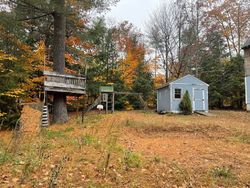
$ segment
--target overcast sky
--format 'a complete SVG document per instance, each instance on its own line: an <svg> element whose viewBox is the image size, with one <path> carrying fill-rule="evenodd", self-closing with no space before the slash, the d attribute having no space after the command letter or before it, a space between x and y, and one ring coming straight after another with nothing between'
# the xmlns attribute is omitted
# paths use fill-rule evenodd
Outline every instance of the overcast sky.
<svg viewBox="0 0 250 188"><path fill-rule="evenodd" d="M116 6L111 8L111 11L107 13L106 18L113 20L118 22L126 20L130 22L142 31L145 31L145 24L146 22L149 18L150 13L151 13L159 6L160 2L162 2L165 0L120 0Z"/></svg>

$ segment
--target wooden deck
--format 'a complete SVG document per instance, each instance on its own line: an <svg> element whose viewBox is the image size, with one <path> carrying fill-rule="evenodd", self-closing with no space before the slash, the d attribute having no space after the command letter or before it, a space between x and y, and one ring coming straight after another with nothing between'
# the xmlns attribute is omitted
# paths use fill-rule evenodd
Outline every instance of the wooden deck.
<svg viewBox="0 0 250 188"><path fill-rule="evenodd" d="M75 75L64 74L60 74L55 72L44 71L45 81L44 83L45 91L50 92L61 92L66 93L69 95L75 95L73 94L80 95L85 94L86 86L86 78L81 76Z"/></svg>

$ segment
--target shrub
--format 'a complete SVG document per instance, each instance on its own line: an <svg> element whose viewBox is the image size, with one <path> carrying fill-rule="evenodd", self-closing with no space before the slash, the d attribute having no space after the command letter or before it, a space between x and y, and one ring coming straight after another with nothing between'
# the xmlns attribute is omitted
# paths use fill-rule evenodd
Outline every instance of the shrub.
<svg viewBox="0 0 250 188"><path fill-rule="evenodd" d="M188 115L192 114L192 105L189 93L190 92L186 91L180 104L179 105L180 110L184 113L182 114Z"/></svg>

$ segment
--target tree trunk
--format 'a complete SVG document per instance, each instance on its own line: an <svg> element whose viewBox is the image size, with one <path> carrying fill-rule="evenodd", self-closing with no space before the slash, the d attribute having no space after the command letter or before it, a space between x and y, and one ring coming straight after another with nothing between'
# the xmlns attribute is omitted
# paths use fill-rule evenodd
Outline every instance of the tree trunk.
<svg viewBox="0 0 250 188"><path fill-rule="evenodd" d="M62 74L64 73L65 65L65 43L66 23L66 18L64 12L65 0L54 0L55 6L55 11L53 15L54 19L54 36L53 57L53 69L54 71ZM66 101L66 95L63 93L54 93L53 107L53 122L56 123L62 124L67 122L68 121L68 117Z"/></svg>

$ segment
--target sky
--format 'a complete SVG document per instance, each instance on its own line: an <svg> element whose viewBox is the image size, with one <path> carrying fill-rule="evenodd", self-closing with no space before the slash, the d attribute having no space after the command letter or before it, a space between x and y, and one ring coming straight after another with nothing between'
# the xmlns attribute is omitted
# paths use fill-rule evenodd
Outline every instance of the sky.
<svg viewBox="0 0 250 188"><path fill-rule="evenodd" d="M145 32L146 28L146 22L149 20L150 14L161 4L159 3L164 1L162 0L120 0L117 5L111 8L111 11L106 14L106 18L111 20L113 21L120 22L126 20L130 22L143 32Z"/></svg>

